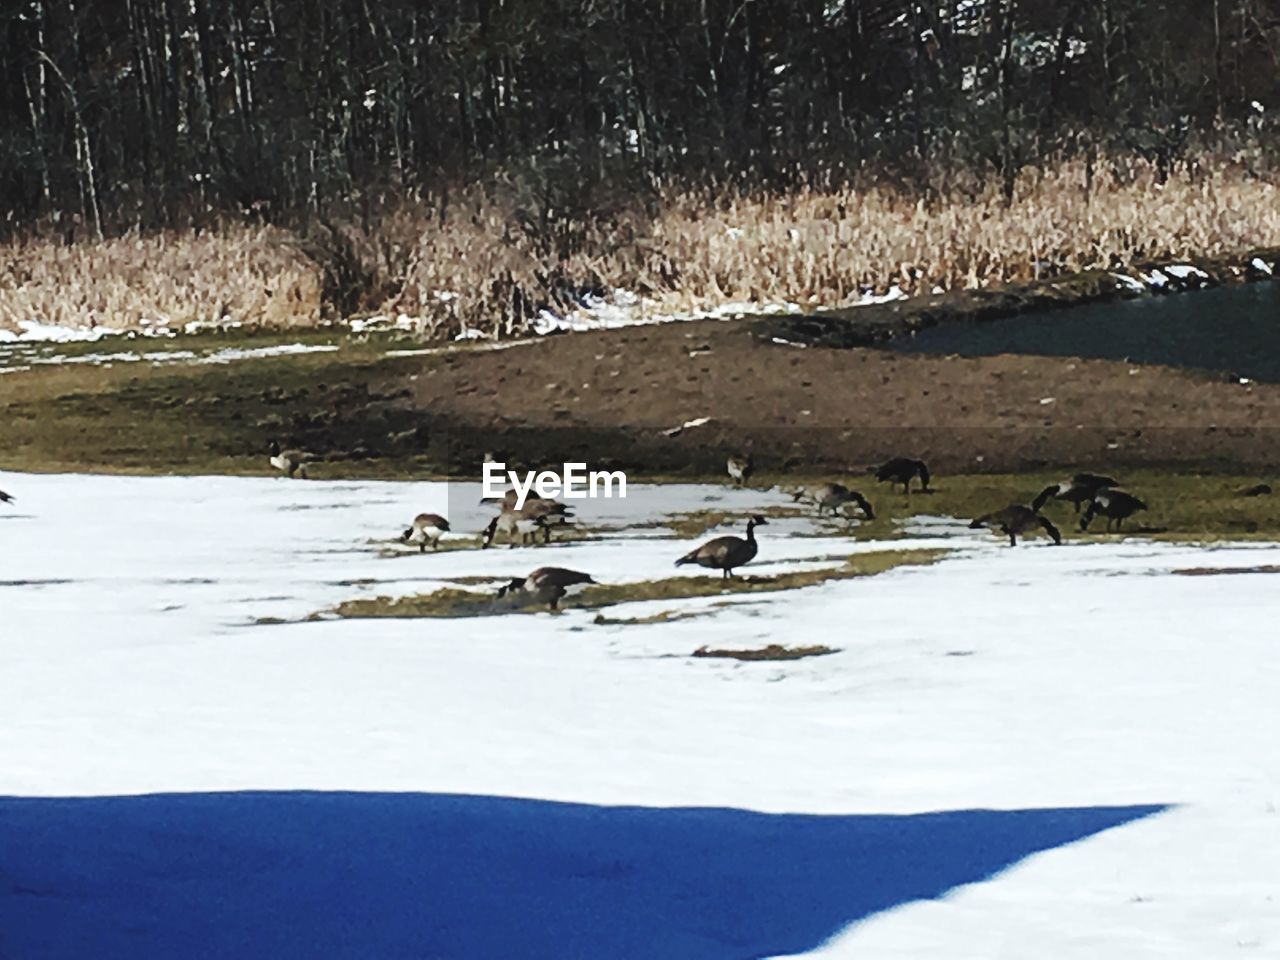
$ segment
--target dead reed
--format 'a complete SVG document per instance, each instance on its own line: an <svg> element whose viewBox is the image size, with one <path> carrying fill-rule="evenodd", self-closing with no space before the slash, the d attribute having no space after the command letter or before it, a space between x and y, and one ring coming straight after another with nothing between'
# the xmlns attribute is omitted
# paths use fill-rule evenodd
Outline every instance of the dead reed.
<svg viewBox="0 0 1280 960"><path fill-rule="evenodd" d="M229 225L215 230L166 232L143 236L133 232L101 242L84 241L68 244L52 239L23 238L0 245L0 329L17 329L20 320L78 328L101 327L129 329L158 324L179 330L189 323L216 323L230 320L276 327L313 324L320 318L320 286L315 264L296 249L286 232L270 228Z"/></svg>
<svg viewBox="0 0 1280 960"><path fill-rule="evenodd" d="M586 293L628 292L618 309L632 315L706 312L729 303L840 307L896 288L906 295L961 288L975 288L1150 260L1208 256L1280 243L1280 185L1226 160L1185 165L1161 182L1153 165L1131 160L1088 167L1081 161L1023 174L1011 203L1005 203L997 185L913 195L888 186L745 196L725 191L667 189L649 206L622 203L603 215L567 215L543 195L493 184L456 194L447 206L407 201L365 229L344 225L318 246L275 229L231 225L215 231L139 236L68 246L50 240L22 240L0 247L0 329L24 320L77 325L137 326L145 318L166 318L171 324L223 317L264 325L306 324L331 315L406 315L427 337L520 335L541 312L573 313Z"/></svg>

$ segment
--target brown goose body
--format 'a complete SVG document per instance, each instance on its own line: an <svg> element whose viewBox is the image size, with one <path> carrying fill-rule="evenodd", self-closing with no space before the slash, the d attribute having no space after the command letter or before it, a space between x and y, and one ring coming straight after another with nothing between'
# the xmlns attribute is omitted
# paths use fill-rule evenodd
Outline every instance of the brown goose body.
<svg viewBox="0 0 1280 960"><path fill-rule="evenodd" d="M449 522L442 516L431 513L424 513L416 516L411 526L405 530L400 539L406 543L417 538L422 553L428 544L435 550L443 533L449 532L450 528Z"/></svg>
<svg viewBox="0 0 1280 960"><path fill-rule="evenodd" d="M307 479L307 464L317 459L313 454L297 449L282 449L280 445L275 439L268 443L269 462L272 467L282 472L290 478Z"/></svg>
<svg viewBox="0 0 1280 960"><path fill-rule="evenodd" d="M1009 537L1010 546L1016 546L1018 535L1027 533L1037 528L1043 528L1057 545L1061 543L1061 535L1057 528L1037 511L1023 504L1012 504L1005 508L974 519L969 525L971 529L980 529L984 527L998 531Z"/></svg>
<svg viewBox="0 0 1280 960"><path fill-rule="evenodd" d="M514 489L509 489L500 502L502 513L519 513L528 518L542 518L543 522L540 527L545 542L550 542L552 527L569 523L573 517L572 508L555 499L532 496L527 497L522 507L517 511L518 492ZM481 504L499 502L494 498L482 498ZM507 529L513 521L503 521L503 530Z"/></svg>
<svg viewBox="0 0 1280 960"><path fill-rule="evenodd" d="M675 562L676 566L694 564L708 568L722 570L724 580L732 577L732 570L746 564L756 556L758 548L753 529L761 525L767 525L767 521L761 516L755 516L748 521L745 539L731 535L714 538L696 548Z"/></svg>
<svg viewBox="0 0 1280 960"><path fill-rule="evenodd" d="M1139 511L1148 509L1147 505L1137 497L1125 491L1112 488L1105 488L1096 493L1081 519L1080 530L1085 531L1095 515L1101 515L1107 517L1107 529L1120 531L1124 520Z"/></svg>
<svg viewBox="0 0 1280 960"><path fill-rule="evenodd" d="M545 543L550 541L550 529L552 525L567 522L567 513L562 509L558 511L549 511L545 501L527 501L522 509L517 509L504 504L498 516L491 520L485 529L482 547L486 548L492 545L497 533L501 532L508 538L510 546L515 547L515 539L518 534L521 544L535 543L540 532Z"/></svg>
<svg viewBox="0 0 1280 960"><path fill-rule="evenodd" d="M808 497L817 505L819 516L827 509L835 514L847 503L852 503L862 510L866 520L874 520L874 511L870 503L858 492L838 483L826 483L807 489Z"/></svg>
<svg viewBox="0 0 1280 960"><path fill-rule="evenodd" d="M1118 486L1118 481L1108 476L1085 473L1078 473L1071 478L1049 486L1040 492L1030 506L1038 512L1050 498L1071 502L1077 514L1082 505L1090 501L1101 490Z"/></svg>
<svg viewBox="0 0 1280 960"><path fill-rule="evenodd" d="M921 460L902 457L895 457L870 470L878 482L902 483L906 494L910 494L910 482L917 476L921 479L921 492L929 492L930 473L926 464Z"/></svg>
<svg viewBox="0 0 1280 960"><path fill-rule="evenodd" d="M516 594L529 602L538 604L547 603L552 610L556 610L560 601L571 588L579 585L596 583L590 574L564 568L554 567L542 567L535 570L526 577L513 579L499 589L498 594L499 599L511 594Z"/></svg>
<svg viewBox="0 0 1280 960"><path fill-rule="evenodd" d="M754 470L753 456L749 453L731 456L726 460L726 468L729 475L735 484L742 486L748 482Z"/></svg>

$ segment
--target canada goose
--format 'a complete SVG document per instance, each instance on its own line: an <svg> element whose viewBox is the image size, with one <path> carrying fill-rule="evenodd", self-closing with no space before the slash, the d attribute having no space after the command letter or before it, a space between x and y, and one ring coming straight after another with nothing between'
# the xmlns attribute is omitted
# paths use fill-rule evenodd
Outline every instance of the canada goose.
<svg viewBox="0 0 1280 960"><path fill-rule="evenodd" d="M405 530L400 539L406 543L416 538L420 545L420 552L425 552L426 547L429 543L433 551L437 549L439 541L443 533L450 530L449 522L442 516L431 513L423 513L415 517L411 526Z"/></svg>
<svg viewBox="0 0 1280 960"><path fill-rule="evenodd" d="M542 530L544 542L551 542L551 527L565 525L571 522L573 518L572 508L556 499L533 496L528 496L519 512L531 519L541 518L540 530ZM516 503L519 495L515 489L509 489L500 502L495 498L482 498L480 504L499 502L503 513L516 512ZM506 531L513 521L503 521L502 528Z"/></svg>
<svg viewBox="0 0 1280 960"><path fill-rule="evenodd" d="M756 515L748 521L745 539L731 535L718 537L708 541L690 552L675 562L676 566L693 563L708 568L723 570L723 579L731 578L733 569L746 564L755 557L758 547L754 534L754 528L768 523L763 517Z"/></svg>
<svg viewBox="0 0 1280 960"><path fill-rule="evenodd" d="M1111 477L1086 473L1077 473L1069 480L1050 485L1042 490L1031 504L1032 509L1038 512L1050 498L1067 501L1073 503L1075 512L1079 512L1082 504L1090 501L1099 490L1119 486L1118 481Z"/></svg>
<svg viewBox="0 0 1280 960"><path fill-rule="evenodd" d="M910 495L910 481L918 475L921 481L921 492L929 492L930 473L926 464L921 460L898 457L889 460L877 467L870 469L878 482L900 483L904 484L904 493Z"/></svg>
<svg viewBox="0 0 1280 960"><path fill-rule="evenodd" d="M540 567L526 577L512 579L498 590L498 598L519 592L532 603L548 603L550 610L557 610L559 602L573 586L596 583L591 575L577 571L556 567Z"/></svg>
<svg viewBox="0 0 1280 960"><path fill-rule="evenodd" d="M827 508L835 515L845 503L853 503L862 510L866 520L874 520L874 511L870 503L858 492L850 489L839 483L826 483L792 491L793 500L806 500L817 505L819 516Z"/></svg>
<svg viewBox="0 0 1280 960"><path fill-rule="evenodd" d="M15 502L16 498L4 491L0 489L0 503L11 503Z"/></svg>
<svg viewBox="0 0 1280 960"><path fill-rule="evenodd" d="M1103 488L1094 495L1080 522L1080 531L1086 530L1096 513L1107 517L1107 530L1120 530L1124 519L1138 511L1149 509L1145 503L1133 495L1119 489Z"/></svg>
<svg viewBox="0 0 1280 960"><path fill-rule="evenodd" d="M488 504L498 503L505 507L514 508L518 497L518 492L513 488L509 488L501 499L494 497L482 497L479 502L481 505Z"/></svg>
<svg viewBox="0 0 1280 960"><path fill-rule="evenodd" d="M522 545L528 545L535 542L538 533L542 531L544 543L549 542L550 538L549 524L554 521L539 504L526 503L522 509L508 508L505 504L497 517L493 518L484 530L482 548L491 546L499 530L506 535L511 547L515 547L515 537L518 533ZM564 522L562 514L558 522Z"/></svg>
<svg viewBox="0 0 1280 960"><path fill-rule="evenodd" d="M1055 544L1062 544L1060 531L1046 518L1037 511L1022 504L1012 504L1002 510L987 514L973 520L969 525L971 529L980 529L984 527L999 531L1009 537L1011 546L1016 546L1018 534L1025 534L1038 526L1044 529L1052 538Z"/></svg>
<svg viewBox="0 0 1280 960"><path fill-rule="evenodd" d="M751 451L745 453L731 456L726 461L727 472L736 485L743 486L748 482L754 470L753 459Z"/></svg>
<svg viewBox="0 0 1280 960"><path fill-rule="evenodd" d="M307 479L307 469L306 464L316 459L315 455L296 449L282 450L279 443L275 440L271 440L268 446L269 456L269 462L272 467L283 472L290 478L296 477L303 479Z"/></svg>

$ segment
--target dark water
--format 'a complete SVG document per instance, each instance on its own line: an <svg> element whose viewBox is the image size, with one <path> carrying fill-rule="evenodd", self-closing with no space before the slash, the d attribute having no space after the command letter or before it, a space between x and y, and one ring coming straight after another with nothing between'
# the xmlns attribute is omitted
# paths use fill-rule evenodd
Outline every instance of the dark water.
<svg viewBox="0 0 1280 960"><path fill-rule="evenodd" d="M1260 381L1280 382L1280 282L1260 282L1158 297L1090 305L971 324L945 324L889 341L888 348L903 352L969 356L986 356L1007 353L1111 359L1220 371Z"/></svg>

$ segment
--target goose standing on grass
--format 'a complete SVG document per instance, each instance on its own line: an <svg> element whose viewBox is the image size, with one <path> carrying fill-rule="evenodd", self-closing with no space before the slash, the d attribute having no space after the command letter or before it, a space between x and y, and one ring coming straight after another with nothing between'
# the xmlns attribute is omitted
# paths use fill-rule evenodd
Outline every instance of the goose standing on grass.
<svg viewBox="0 0 1280 960"><path fill-rule="evenodd" d="M1120 530L1124 519L1141 510L1148 510L1147 504L1126 491L1110 488L1103 488L1095 494L1080 522L1080 530L1085 531L1095 515L1107 516L1107 531Z"/></svg>
<svg viewBox="0 0 1280 960"><path fill-rule="evenodd" d="M415 517L411 526L404 531L400 538L402 542L408 543L416 539L419 543L421 552L425 553L426 548L429 543L433 551L438 549L438 544L442 534L450 530L449 522L442 516L431 513L423 513Z"/></svg>
<svg viewBox="0 0 1280 960"><path fill-rule="evenodd" d="M904 493L909 495L911 480L918 476L921 481L921 492L929 492L930 473L924 461L897 456L870 470L878 482L903 483Z"/></svg>
<svg viewBox="0 0 1280 960"><path fill-rule="evenodd" d="M297 477L303 479L307 478L307 464L317 459L314 455L298 449L282 450L278 441L272 439L268 446L270 466L285 473L289 478Z"/></svg>
<svg viewBox="0 0 1280 960"><path fill-rule="evenodd" d="M1062 540L1059 530L1046 518L1037 511L1023 504L1012 504L1002 510L987 514L973 520L969 525L971 529L980 529L984 527L1001 532L1009 537L1010 546L1016 546L1017 535L1026 533L1038 527L1043 528L1053 540L1055 544L1061 544Z"/></svg>
<svg viewBox="0 0 1280 960"><path fill-rule="evenodd" d="M0 503L11 503L15 502L16 498L4 491L0 489Z"/></svg>
<svg viewBox="0 0 1280 960"><path fill-rule="evenodd" d="M1032 509L1039 512L1047 501L1051 498L1071 502L1078 514L1082 504L1091 501L1100 490L1118 486L1118 481L1111 477L1086 473L1077 473L1069 480L1065 480L1047 487L1035 498L1031 505Z"/></svg>
<svg viewBox="0 0 1280 960"><path fill-rule="evenodd" d="M510 594L517 594L532 604L548 603L550 610L557 610L559 602L572 587L596 583L591 575L582 572L556 567L543 567L535 570L526 577L512 579L498 590L498 597L502 598Z"/></svg>
<svg viewBox="0 0 1280 960"><path fill-rule="evenodd" d="M751 452L747 452L731 456L726 461L727 472L735 484L739 486L745 486L749 480L754 470L753 458Z"/></svg>
<svg viewBox="0 0 1280 960"><path fill-rule="evenodd" d="M760 525L767 525L767 521L761 516L756 515L748 521L745 539L731 535L718 537L708 541L690 552L675 562L676 567L686 564L696 564L707 568L723 570L723 579L731 579L733 569L746 564L756 556L758 547L753 530Z"/></svg>
<svg viewBox="0 0 1280 960"><path fill-rule="evenodd" d="M805 500L817 504L819 517L828 509L835 515L845 503L852 503L862 510L865 520L873 520L875 516L871 504L858 492L850 489L839 483L827 483L816 486L804 488L792 492L793 500Z"/></svg>

